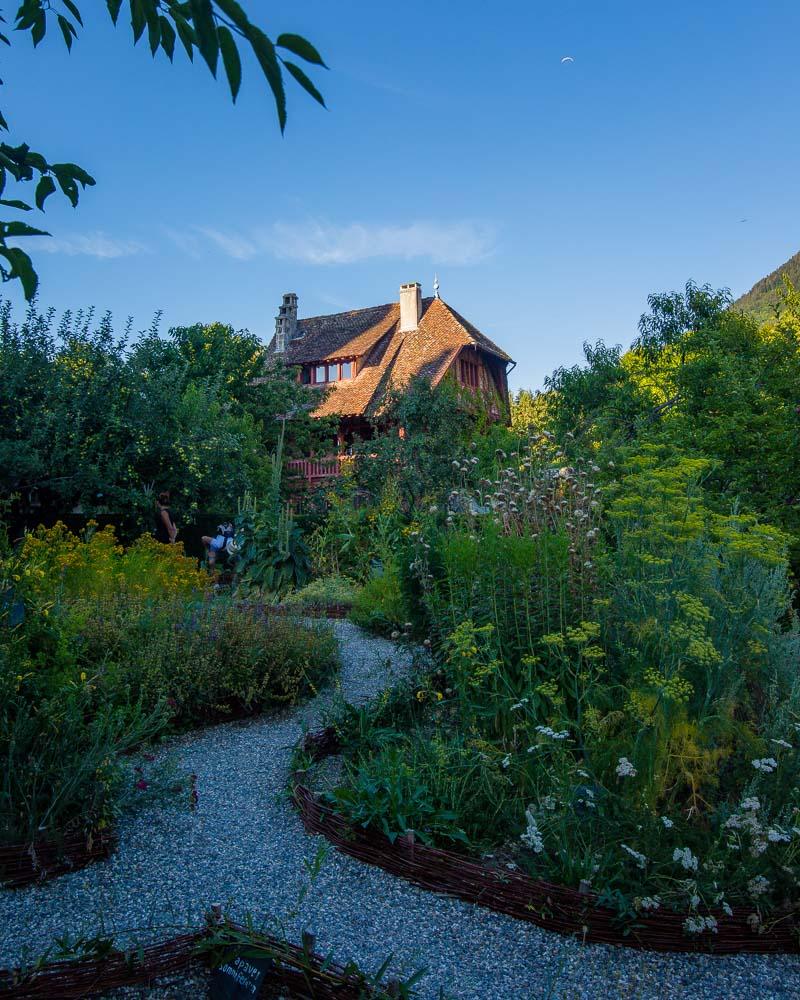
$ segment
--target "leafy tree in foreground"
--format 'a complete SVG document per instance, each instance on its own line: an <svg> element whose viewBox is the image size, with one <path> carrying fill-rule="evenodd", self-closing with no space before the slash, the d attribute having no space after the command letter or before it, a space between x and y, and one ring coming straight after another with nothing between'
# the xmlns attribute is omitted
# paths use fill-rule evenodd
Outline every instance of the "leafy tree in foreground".
<svg viewBox="0 0 800 1000"><path fill-rule="evenodd" d="M234 102L241 86L242 70L239 48L243 44L251 49L273 95L282 133L287 119L284 69L312 97L324 107L324 99L304 70L289 55L316 66L326 66L316 48L302 36L285 32L272 41L261 28L254 24L236 0L105 0L108 13L116 26L123 9L129 10L134 44L146 33L153 57L160 49L171 62L178 42L192 62L198 52L216 79L220 57ZM0 142L0 205L23 212L44 211L47 198L59 189L73 206L77 206L81 189L96 184L94 179L84 168L68 162L53 162L23 141L16 145ZM70 51L84 20L76 0L22 0L14 18L14 29L29 34L37 47L51 27L57 27ZM8 240L50 234L19 220L0 222L0 275L3 281L20 280L28 302L35 296L38 279L29 255L17 245L9 245ZM36 183L33 195L7 197L6 187L9 181L22 185ZM0 110L0 131L11 131ZM11 46L10 35L0 32L0 41ZM7 23L0 13L0 25Z"/></svg>
<svg viewBox="0 0 800 1000"><path fill-rule="evenodd" d="M129 327L122 336L115 335L109 314L96 321L92 312L65 315L56 327L54 310L42 315L31 306L22 324L14 321L9 302L0 304L0 494L17 495L24 504L35 490L43 504L63 513L79 503L86 512L139 512L147 519L151 509L151 492L169 488L180 510L235 511L238 498L249 490L261 494L269 483L269 454L275 447L287 412L295 413L287 428L290 450L303 451L330 433L327 422L311 419L308 405L319 400L312 390L299 384L283 366L266 366L264 346L251 334L220 324L172 329L169 338L159 337L156 324L131 345Z"/></svg>
<svg viewBox="0 0 800 1000"><path fill-rule="evenodd" d="M800 295L788 286L777 319L761 326L753 318L728 305L728 293L689 283L684 292L649 296L650 311L641 318L638 338L628 353L600 344L585 347L587 365L557 370L548 380L542 425L564 442L568 453L580 445L591 448L598 457L618 458L616 453L648 443L710 460L706 480L709 503L722 513L737 505L800 537Z"/></svg>
<svg viewBox="0 0 800 1000"><path fill-rule="evenodd" d="M406 386L390 389L386 394L376 422L376 436L371 440L355 445L358 482L376 496L380 496L388 480L395 483L404 504L411 509L424 498L436 498L450 481L452 462L462 458L478 416L468 409L457 386L447 379L434 389L425 378L416 378Z"/></svg>

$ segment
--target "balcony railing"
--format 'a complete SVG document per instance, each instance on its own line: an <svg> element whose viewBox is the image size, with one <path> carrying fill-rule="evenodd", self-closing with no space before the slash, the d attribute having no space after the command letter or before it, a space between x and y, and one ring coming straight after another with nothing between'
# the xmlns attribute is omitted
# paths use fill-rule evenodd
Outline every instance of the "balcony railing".
<svg viewBox="0 0 800 1000"><path fill-rule="evenodd" d="M323 483L327 480L341 476L344 466L353 461L352 456L342 455L337 455L317 458L292 459L287 462L287 466L289 478L297 480L302 479L308 488L312 488Z"/></svg>

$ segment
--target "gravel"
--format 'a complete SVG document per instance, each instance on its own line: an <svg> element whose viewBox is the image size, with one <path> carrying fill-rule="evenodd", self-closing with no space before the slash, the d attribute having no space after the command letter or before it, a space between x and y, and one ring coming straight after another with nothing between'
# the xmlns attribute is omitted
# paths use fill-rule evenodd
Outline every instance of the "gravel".
<svg viewBox="0 0 800 1000"><path fill-rule="evenodd" d="M387 641L366 635L347 621L333 624L340 641L343 665L337 685L296 710L237 724L226 724L185 736L171 745L185 770L196 772L199 803L193 812L158 806L127 816L121 824L119 849L112 858L40 886L0 892L0 968L40 954L61 934L136 931L136 940L165 938L177 927L198 924L211 903L223 903L234 917L250 912L256 920L276 919L288 937L298 940L304 926L316 934L318 950L332 949L340 963L354 958L365 969L376 969L391 952L396 970L408 973L421 966L428 968L418 992L426 1000L444 997L471 1000L531 1000L535 998L642 998L800 1000L800 956L754 956L660 955L604 946L586 946L499 914L422 890L331 850L306 898L298 905L299 892L307 882L303 861L312 859L323 839L307 836L285 795L291 753L306 727L316 725L340 692L352 702L368 701L408 667L408 656ZM198 997L197 981L175 981L163 996Z"/></svg>

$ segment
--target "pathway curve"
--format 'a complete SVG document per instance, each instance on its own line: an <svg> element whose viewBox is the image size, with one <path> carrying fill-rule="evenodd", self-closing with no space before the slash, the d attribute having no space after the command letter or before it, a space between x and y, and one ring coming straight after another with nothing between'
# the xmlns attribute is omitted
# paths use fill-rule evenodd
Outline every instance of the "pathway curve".
<svg viewBox="0 0 800 1000"><path fill-rule="evenodd" d="M233 915L286 916L305 881L303 860L313 858L321 839L307 836L285 793L291 754L306 725L316 725L331 697L328 691L295 711L200 731L175 742L183 766L198 775L199 804L195 812L152 809L130 816L121 826L119 851L110 859L38 887L0 892L0 968L17 963L25 946L36 956L61 934L197 923L212 902L231 903ZM531 1000L535 998L644 998L695 1000L800 1000L800 956L714 956L659 955L603 946L585 946L491 911L427 892L332 850L297 916L287 921L285 931L296 939L305 925L316 934L319 950L333 949L339 960L355 959L365 968L376 968L391 951L399 969L409 971L423 964L429 970L419 988L423 1000L444 996L468 1000ZM348 622L334 624L342 649L341 691L349 700L360 703L374 696L407 667L407 657L391 643L367 635Z"/></svg>

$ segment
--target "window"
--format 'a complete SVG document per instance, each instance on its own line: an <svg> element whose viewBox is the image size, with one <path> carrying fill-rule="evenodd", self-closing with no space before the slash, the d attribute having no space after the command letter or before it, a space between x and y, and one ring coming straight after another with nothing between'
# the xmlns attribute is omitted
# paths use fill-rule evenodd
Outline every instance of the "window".
<svg viewBox="0 0 800 1000"><path fill-rule="evenodd" d="M479 387L479 365L461 358L460 365L460 380L463 385L475 388Z"/></svg>
<svg viewBox="0 0 800 1000"><path fill-rule="evenodd" d="M304 373L305 380L317 385L351 379L353 376L353 363L349 361L338 363L322 364L314 366Z"/></svg>

